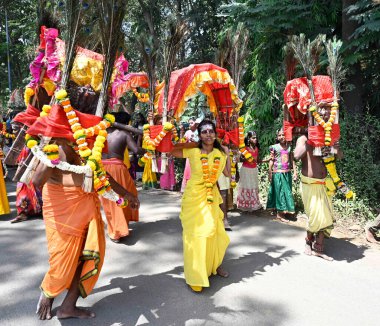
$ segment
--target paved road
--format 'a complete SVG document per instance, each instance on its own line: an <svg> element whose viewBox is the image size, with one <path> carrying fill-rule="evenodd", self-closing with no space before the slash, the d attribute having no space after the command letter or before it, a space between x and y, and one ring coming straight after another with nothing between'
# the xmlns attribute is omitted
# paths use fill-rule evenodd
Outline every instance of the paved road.
<svg viewBox="0 0 380 326"><path fill-rule="evenodd" d="M302 252L304 231L298 227L276 223L263 214L256 215L231 212L231 223L234 231L230 232L231 242L224 264L231 274L228 279L211 277L211 287L198 294L193 293L184 283L182 261L181 225L178 218L180 197L177 193L155 190L140 191L141 209L141 221L131 225L132 234L124 243L116 244L107 239L106 260L97 286L88 298L79 300L79 305L93 309L98 316L92 320L59 320L55 317L50 321L41 322L36 319L35 308L39 294L39 286L47 267L47 251L42 220L36 219L13 225L8 222L9 216L0 216L0 325L102 325L223 325L306 326L319 325L371 326L379 325L380 249L361 247L341 239L333 238L328 241L328 253L336 259L332 263L318 258L305 256ZM8 184L10 202L14 210L14 185ZM55 307L62 301L60 297L55 303Z"/></svg>

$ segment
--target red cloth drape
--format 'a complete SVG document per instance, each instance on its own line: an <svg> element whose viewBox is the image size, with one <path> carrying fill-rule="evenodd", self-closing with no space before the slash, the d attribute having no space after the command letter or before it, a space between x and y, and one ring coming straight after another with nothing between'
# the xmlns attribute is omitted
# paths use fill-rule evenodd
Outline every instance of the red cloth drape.
<svg viewBox="0 0 380 326"><path fill-rule="evenodd" d="M314 147L321 147L325 146L324 141L325 143L325 135L323 127L319 126L309 126L308 129L308 139L310 144ZM334 124L332 125L331 138L331 145L333 145L339 140L340 136L340 128L339 124Z"/></svg>
<svg viewBox="0 0 380 326"><path fill-rule="evenodd" d="M157 151L166 153L171 151L173 147L172 140L171 142L172 134L171 132L168 132L157 147L156 148ZM161 131L163 127L161 126L163 125L153 125L151 126L150 127L150 135L151 139L154 139Z"/></svg>

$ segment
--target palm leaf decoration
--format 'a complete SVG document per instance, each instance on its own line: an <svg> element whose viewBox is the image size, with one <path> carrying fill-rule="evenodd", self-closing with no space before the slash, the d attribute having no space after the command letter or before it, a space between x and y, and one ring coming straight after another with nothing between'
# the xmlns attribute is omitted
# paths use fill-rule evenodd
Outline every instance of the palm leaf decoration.
<svg viewBox="0 0 380 326"><path fill-rule="evenodd" d="M331 78L333 86L334 92L334 99L337 100L341 84L345 80L345 76L347 71L343 66L343 60L339 55L339 51L343 43L334 36L333 40L329 40L326 42L324 42L328 58L329 63L328 72Z"/></svg>
<svg viewBox="0 0 380 326"><path fill-rule="evenodd" d="M168 34L166 39L164 42L164 77L165 85L164 90L163 113L163 123L165 123L167 118L168 110L167 106L168 100L170 81L171 74L176 64L176 58L182 43L188 31L187 23L183 20L173 18L168 21ZM170 111L175 108L169 108Z"/></svg>
<svg viewBox="0 0 380 326"><path fill-rule="evenodd" d="M240 82L246 63L246 59L248 55L248 51L249 33L242 23L239 23L236 30L233 35L230 35L231 41L230 40L231 46L231 50L230 55L228 60L230 67L230 71L236 87L239 90Z"/></svg>
<svg viewBox="0 0 380 326"><path fill-rule="evenodd" d="M246 66L246 59L248 55L249 32L242 23L239 23L236 28L237 29L230 28L226 31L225 36L221 39L217 53L216 57L216 61L218 65L224 68L228 69L234 82L236 88L239 89L241 79L244 73L244 70Z"/></svg>
<svg viewBox="0 0 380 326"><path fill-rule="evenodd" d="M160 49L160 41L157 35L154 26L154 22L153 15L149 2L147 5L144 0L139 0L140 5L142 9L145 24L144 28L141 28L136 37L136 43L140 52L143 65L148 76L149 84L149 111L154 112L154 100L155 96L156 76L156 66L158 58L158 53Z"/></svg>
<svg viewBox="0 0 380 326"><path fill-rule="evenodd" d="M108 87L110 83L116 58L117 53L123 39L124 35L121 28L126 9L127 1L125 0L98 0L96 3L99 18L100 36L104 58L103 73L102 86L96 110L96 116L103 116L103 112L104 112L108 102Z"/></svg>
<svg viewBox="0 0 380 326"><path fill-rule="evenodd" d="M315 100L314 89L312 83L312 77L319 67L319 57L323 49L322 44L325 38L325 35L319 35L311 42L310 40L306 40L305 34L301 34L298 36L291 36L288 44L293 50L295 56L302 67L304 71L307 78L308 84L310 91L310 96L313 104Z"/></svg>
<svg viewBox="0 0 380 326"><path fill-rule="evenodd" d="M61 84L61 88L66 89L68 85L71 72L76 54L76 50L78 39L79 32L81 27L81 16L83 7L81 0L66 0L66 15L66 19L65 47L65 61L62 75Z"/></svg>
<svg viewBox="0 0 380 326"><path fill-rule="evenodd" d="M285 65L285 71L286 79L287 81L291 80L295 77L298 61L295 56L292 47L288 44L286 45L285 45L283 50L285 55L284 61Z"/></svg>

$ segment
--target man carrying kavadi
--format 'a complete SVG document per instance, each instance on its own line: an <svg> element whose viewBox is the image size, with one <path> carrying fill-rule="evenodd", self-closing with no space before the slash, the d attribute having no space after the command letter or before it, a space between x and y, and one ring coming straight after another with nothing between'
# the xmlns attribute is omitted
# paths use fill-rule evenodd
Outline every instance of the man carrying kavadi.
<svg viewBox="0 0 380 326"><path fill-rule="evenodd" d="M98 198L98 194L116 202L124 208L127 204L133 209L138 209L139 205L138 199L119 185L105 172L101 162L101 153L107 134L106 130L113 122L113 116L105 115L104 120L90 114L84 114L72 108L66 91L62 90L56 93L59 104L52 107L48 116L38 119L28 130L27 145L40 162L32 179L34 186L43 187L43 216L45 221L49 255L49 269L44 278L41 285L41 294L37 309L37 313L40 319L52 319L51 311L54 298L68 288L68 292L57 312L57 318L94 318L94 313L77 307L76 302L79 296L85 297L90 294L98 278L104 261L105 245L104 227L100 212L100 202ZM37 144L37 135L51 137L50 145L45 145L42 151ZM94 144L93 138L97 135Z"/></svg>

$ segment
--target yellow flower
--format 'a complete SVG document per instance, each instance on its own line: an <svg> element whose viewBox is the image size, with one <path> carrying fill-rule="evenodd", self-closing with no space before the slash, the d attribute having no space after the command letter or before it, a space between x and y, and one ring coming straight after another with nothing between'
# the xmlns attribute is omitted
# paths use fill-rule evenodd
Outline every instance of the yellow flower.
<svg viewBox="0 0 380 326"><path fill-rule="evenodd" d="M112 125L115 121L115 116L111 114L107 114L104 116L104 120L105 119Z"/></svg>
<svg viewBox="0 0 380 326"><path fill-rule="evenodd" d="M51 106L49 105L43 105L42 110L43 111L47 113L49 113L51 109Z"/></svg>
<svg viewBox="0 0 380 326"><path fill-rule="evenodd" d="M85 133L83 129L81 129L76 131L75 131L73 135L74 139L77 139L83 136L85 136Z"/></svg>
<svg viewBox="0 0 380 326"><path fill-rule="evenodd" d="M94 146L96 147L103 148L104 147L104 143L100 141L95 141Z"/></svg>
<svg viewBox="0 0 380 326"><path fill-rule="evenodd" d="M87 157L91 155L91 150L87 148L88 149L83 150L79 150L79 152L80 156L84 158Z"/></svg>
<svg viewBox="0 0 380 326"><path fill-rule="evenodd" d="M59 100L61 100L65 98L67 98L68 94L67 94L66 90L62 89L58 91L55 94L55 98Z"/></svg>
<svg viewBox="0 0 380 326"><path fill-rule="evenodd" d="M173 126L170 122L166 122L164 125L163 129L166 131L170 131L173 127Z"/></svg>
<svg viewBox="0 0 380 326"><path fill-rule="evenodd" d="M244 121L244 117L242 116L240 116L237 120L238 123L243 123Z"/></svg>
<svg viewBox="0 0 380 326"><path fill-rule="evenodd" d="M93 161L89 160L87 162L88 167L89 165L93 172L94 171L95 171L97 167L95 163Z"/></svg>
<svg viewBox="0 0 380 326"><path fill-rule="evenodd" d="M26 144L27 147L31 149L32 148L38 144L38 143L37 141L33 139L29 139Z"/></svg>
<svg viewBox="0 0 380 326"><path fill-rule="evenodd" d="M32 88L28 87L25 89L25 95L29 96L33 96L35 93L35 92Z"/></svg>

